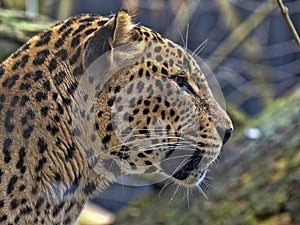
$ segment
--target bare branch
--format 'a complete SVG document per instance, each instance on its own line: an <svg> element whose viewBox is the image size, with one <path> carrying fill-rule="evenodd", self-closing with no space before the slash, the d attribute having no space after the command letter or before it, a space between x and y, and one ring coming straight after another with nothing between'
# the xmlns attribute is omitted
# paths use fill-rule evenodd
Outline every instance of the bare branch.
<svg viewBox="0 0 300 225"><path fill-rule="evenodd" d="M299 48L300 48L300 39L298 34L296 30L290 17L288 12L288 8L283 4L282 0L277 0L278 5L280 9L280 11L287 23L291 33L292 33L293 36L295 41Z"/></svg>

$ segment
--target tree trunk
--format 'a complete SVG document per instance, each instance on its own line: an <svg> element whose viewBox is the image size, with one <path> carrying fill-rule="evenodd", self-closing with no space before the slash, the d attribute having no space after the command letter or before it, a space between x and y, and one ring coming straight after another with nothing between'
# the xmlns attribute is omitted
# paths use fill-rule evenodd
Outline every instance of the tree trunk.
<svg viewBox="0 0 300 225"><path fill-rule="evenodd" d="M208 200L198 194L190 195L189 207L187 207L187 198L182 198L182 194L177 194L172 198L175 188L166 188L158 198L160 190L134 202L119 215L115 224L171 225L200 225L258 225L300 225L300 88L288 96L275 102L258 118L247 123L247 127L235 132L235 137L224 150L217 166L213 166L209 174L214 179L209 181L211 188L205 191L208 196Z"/></svg>

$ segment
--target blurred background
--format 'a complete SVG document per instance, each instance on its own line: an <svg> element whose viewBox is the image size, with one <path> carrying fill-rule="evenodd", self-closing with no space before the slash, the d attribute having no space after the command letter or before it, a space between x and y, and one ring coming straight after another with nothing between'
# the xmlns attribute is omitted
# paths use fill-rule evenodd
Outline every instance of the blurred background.
<svg viewBox="0 0 300 225"><path fill-rule="evenodd" d="M72 15L84 13L94 13L108 16L123 8L128 10L136 23L152 28L178 44L186 47L203 59L218 80L225 98L227 109L234 121L236 129L242 133L248 132L250 139L257 134L256 130L242 129L248 121L259 117L262 112L277 99L288 95L300 86L300 49L297 45L285 21L275 0L109 0L38 0L0 0L0 60L2 61L30 37L51 25ZM113 222L116 215L134 199L151 193L158 188L161 188L163 184L151 185L142 185L143 181L136 178L127 177L127 183L136 183L136 186L114 184L102 194L98 195L87 205L80 219L79 224L108 224ZM300 32L300 0L288 0L283 3L288 7L290 16L296 29ZM300 105L299 101L294 103Z"/></svg>

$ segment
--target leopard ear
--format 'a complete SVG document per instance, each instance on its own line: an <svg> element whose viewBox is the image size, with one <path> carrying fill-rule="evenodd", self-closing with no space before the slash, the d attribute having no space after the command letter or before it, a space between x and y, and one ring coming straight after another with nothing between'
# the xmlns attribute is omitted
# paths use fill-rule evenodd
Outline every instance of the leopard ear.
<svg viewBox="0 0 300 225"><path fill-rule="evenodd" d="M104 26L100 28L88 42L85 48L84 59L83 58L85 68L92 64L96 59L113 48L123 44L128 43L132 35L132 30L133 24L130 16L126 10L121 10L104 25Z"/></svg>

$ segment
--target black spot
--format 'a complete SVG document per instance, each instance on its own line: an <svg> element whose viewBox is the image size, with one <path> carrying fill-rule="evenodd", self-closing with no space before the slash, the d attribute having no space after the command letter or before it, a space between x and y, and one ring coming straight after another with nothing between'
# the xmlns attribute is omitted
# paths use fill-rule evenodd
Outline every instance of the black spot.
<svg viewBox="0 0 300 225"><path fill-rule="evenodd" d="M0 200L0 207L1 209L4 205L4 200L2 200L4 199Z"/></svg>
<svg viewBox="0 0 300 225"><path fill-rule="evenodd" d="M159 103L161 103L162 99L161 96L157 96L156 98Z"/></svg>
<svg viewBox="0 0 300 225"><path fill-rule="evenodd" d="M55 126L51 126L50 124L46 126L46 130L53 136L58 133L59 129Z"/></svg>
<svg viewBox="0 0 300 225"><path fill-rule="evenodd" d="M62 179L60 174L57 172L54 174L54 177L55 181L59 182L60 180L61 182L61 178Z"/></svg>
<svg viewBox="0 0 300 225"><path fill-rule="evenodd" d="M182 56L182 51L179 49L177 49L177 52L180 59Z"/></svg>
<svg viewBox="0 0 300 225"><path fill-rule="evenodd" d="M91 194L92 193L97 189L95 185L92 183L87 183L83 189L83 192L87 195Z"/></svg>
<svg viewBox="0 0 300 225"><path fill-rule="evenodd" d="M153 109L152 112L154 112L154 113L158 111L159 110L159 106L160 105L156 104Z"/></svg>
<svg viewBox="0 0 300 225"><path fill-rule="evenodd" d="M48 68L50 72L54 71L57 67L57 62L55 58L52 58L49 64Z"/></svg>
<svg viewBox="0 0 300 225"><path fill-rule="evenodd" d="M8 216L6 214L0 217L0 222L3 222L7 220Z"/></svg>
<svg viewBox="0 0 300 225"><path fill-rule="evenodd" d="M86 30L84 33L85 36L87 36L91 34L92 33L93 33L99 29L96 28L93 28Z"/></svg>
<svg viewBox="0 0 300 225"><path fill-rule="evenodd" d="M8 110L6 113L4 124L4 126L7 132L12 132L14 128L14 124L11 121L12 117L13 119L14 112L12 110Z"/></svg>
<svg viewBox="0 0 300 225"><path fill-rule="evenodd" d="M13 192L14 188L15 183L16 184L18 177L15 175L13 175L10 180L7 187L7 195L9 195Z"/></svg>
<svg viewBox="0 0 300 225"><path fill-rule="evenodd" d="M43 92L39 92L41 91L37 92L35 97L38 102L42 102L40 101L45 100L47 99L47 93Z"/></svg>
<svg viewBox="0 0 300 225"><path fill-rule="evenodd" d="M147 108L143 110L143 115L145 115L149 114L150 110Z"/></svg>
<svg viewBox="0 0 300 225"><path fill-rule="evenodd" d="M57 86L58 85L62 84L66 76L66 73L64 71L60 71L60 72L54 75L54 82Z"/></svg>
<svg viewBox="0 0 300 225"><path fill-rule="evenodd" d="M42 158L38 161L37 167L36 165L35 171L37 172L41 171L44 165L47 161L48 160L44 157Z"/></svg>
<svg viewBox="0 0 300 225"><path fill-rule="evenodd" d="M19 216L16 216L14 220L15 223L17 224L19 222L20 218Z"/></svg>
<svg viewBox="0 0 300 225"><path fill-rule="evenodd" d="M19 99L19 96L15 96L12 98L11 105L10 103L11 107L14 107L17 103Z"/></svg>
<svg viewBox="0 0 300 225"><path fill-rule="evenodd" d="M170 103L166 100L165 101L165 105L166 107L170 107Z"/></svg>
<svg viewBox="0 0 300 225"><path fill-rule="evenodd" d="M35 204L35 209L39 209L42 205L44 203L44 199L45 198L41 197L37 200L36 206Z"/></svg>
<svg viewBox="0 0 300 225"><path fill-rule="evenodd" d="M135 84L131 83L127 90L127 94L131 94L133 89L134 85Z"/></svg>
<svg viewBox="0 0 300 225"><path fill-rule="evenodd" d="M120 92L121 88L120 86L116 86L114 90L114 93L116 93Z"/></svg>
<svg viewBox="0 0 300 225"><path fill-rule="evenodd" d="M17 208L19 204L19 201L17 199L13 199L10 204L10 209L13 210Z"/></svg>
<svg viewBox="0 0 300 225"><path fill-rule="evenodd" d="M83 68L82 63L81 65L74 69L73 74L74 76L78 76L83 74Z"/></svg>
<svg viewBox="0 0 300 225"><path fill-rule="evenodd" d="M24 158L26 154L26 149L23 147L22 146L19 150L19 160L16 165L16 167L18 170L19 168L21 173L25 173L26 169L26 166L24 166Z"/></svg>
<svg viewBox="0 0 300 225"><path fill-rule="evenodd" d="M120 159L125 160L131 157L127 154L123 152L118 152L114 151L109 154L113 155L118 156Z"/></svg>
<svg viewBox="0 0 300 225"><path fill-rule="evenodd" d="M76 90L78 86L78 82L76 80L74 83L73 81L67 89L67 90L70 95L74 95L73 94Z"/></svg>
<svg viewBox="0 0 300 225"><path fill-rule="evenodd" d="M28 139L31 135L34 129L34 126L29 126L23 131L22 135L24 139Z"/></svg>
<svg viewBox="0 0 300 225"><path fill-rule="evenodd" d="M109 107L112 107L114 103L115 99L115 97L113 97L109 99L107 103Z"/></svg>
<svg viewBox="0 0 300 225"><path fill-rule="evenodd" d="M20 61L18 61L14 63L12 67L12 70L16 70L19 66L20 65Z"/></svg>
<svg viewBox="0 0 300 225"><path fill-rule="evenodd" d="M48 150L48 146L45 140L43 139L45 138L39 137L37 145L38 145L39 151L41 153L43 153Z"/></svg>
<svg viewBox="0 0 300 225"><path fill-rule="evenodd" d="M4 102L5 100L5 96L6 95L2 94L0 96L0 102Z"/></svg>
<svg viewBox="0 0 300 225"><path fill-rule="evenodd" d="M98 117L102 117L102 116L104 112L100 110L97 115Z"/></svg>
<svg viewBox="0 0 300 225"><path fill-rule="evenodd" d="M167 75L168 75L168 71L163 67L162 66L161 72L162 74Z"/></svg>
<svg viewBox="0 0 300 225"><path fill-rule="evenodd" d="M55 48L59 48L63 45L65 40L68 35L69 37L69 35L73 30L73 29L71 26L69 29L65 30L65 31L61 36L55 43Z"/></svg>
<svg viewBox="0 0 300 225"><path fill-rule="evenodd" d="M113 131L113 129L114 129L112 124L110 123L109 123L106 128L107 131Z"/></svg>
<svg viewBox="0 0 300 225"><path fill-rule="evenodd" d="M159 52L161 51L161 47L159 46L158 46L154 48L154 52L158 53Z"/></svg>
<svg viewBox="0 0 300 225"><path fill-rule="evenodd" d="M111 136L109 135L105 135L107 136L103 137L102 142L103 144L107 144L111 139Z"/></svg>
<svg viewBox="0 0 300 225"><path fill-rule="evenodd" d="M2 177L4 174L3 170L0 168L0 185L2 181ZM1 207L1 206L0 205L0 207Z"/></svg>
<svg viewBox="0 0 300 225"><path fill-rule="evenodd" d="M145 165L150 166L152 165L152 162L147 160L145 161Z"/></svg>
<svg viewBox="0 0 300 225"><path fill-rule="evenodd" d="M19 75L18 74L14 74L14 75L8 77L2 82L2 86L4 87L8 87L10 89L14 86L16 82L19 78Z"/></svg>
<svg viewBox="0 0 300 225"><path fill-rule="evenodd" d="M138 153L138 155L137 156L141 158L143 158L148 157L146 155L142 153Z"/></svg>
<svg viewBox="0 0 300 225"><path fill-rule="evenodd" d="M137 115L139 113L139 109L138 108L133 110L133 115Z"/></svg>
<svg viewBox="0 0 300 225"><path fill-rule="evenodd" d="M63 222L64 225L71 224L69 223L73 220L72 219L69 215Z"/></svg>
<svg viewBox="0 0 300 225"><path fill-rule="evenodd" d="M26 187L23 183L21 186L20 184L19 191L21 192L25 190L26 188ZM21 202L22 204L22 201Z"/></svg>
<svg viewBox="0 0 300 225"><path fill-rule="evenodd" d="M19 88L21 90L27 90L31 88L31 85L27 83L22 83Z"/></svg>
<svg viewBox="0 0 300 225"><path fill-rule="evenodd" d="M161 62L162 60L162 56L158 55L157 57L156 55L156 61Z"/></svg>
<svg viewBox="0 0 300 225"><path fill-rule="evenodd" d="M63 62L64 61L68 58L68 54L66 50L65 49L61 49L57 54L56 52L56 57L60 58Z"/></svg>
<svg viewBox="0 0 300 225"><path fill-rule="evenodd" d="M12 139L8 138L6 139L5 139L3 143L3 147L2 151L4 155L4 161L5 163L9 163L11 159L11 156L10 147L12 143Z"/></svg>
<svg viewBox="0 0 300 225"><path fill-rule="evenodd" d="M72 201L70 202L68 207L66 207L65 212L66 213L67 213L73 208L76 203L77 202Z"/></svg>
<svg viewBox="0 0 300 225"><path fill-rule="evenodd" d="M141 68L138 73L140 78L141 76L142 78L143 72L143 68Z"/></svg>
<svg viewBox="0 0 300 225"><path fill-rule="evenodd" d="M71 42L71 47L73 48L79 45L80 41L80 35L78 35L74 37Z"/></svg>
<svg viewBox="0 0 300 225"><path fill-rule="evenodd" d="M36 82L40 80L43 76L43 71L39 70L38 69L35 73L34 77L34 81Z"/></svg>
<svg viewBox="0 0 300 225"><path fill-rule="evenodd" d="M73 146L69 146L67 149L67 153L65 157L66 161L68 161L68 160L73 158L74 152L76 150L74 146L72 145Z"/></svg>
<svg viewBox="0 0 300 225"><path fill-rule="evenodd" d="M146 99L145 101L144 99L144 104L145 106L149 106L150 105L150 101Z"/></svg>
<svg viewBox="0 0 300 225"><path fill-rule="evenodd" d="M23 95L20 101L20 106L24 107L27 102L29 101L29 97L27 95Z"/></svg>
<svg viewBox="0 0 300 225"><path fill-rule="evenodd" d="M52 214L53 217L56 217L63 208L65 203L66 202L63 202L59 204L54 207Z"/></svg>
<svg viewBox="0 0 300 225"><path fill-rule="evenodd" d="M20 213L22 214L20 215L30 214L32 212L32 208L28 206L26 206L26 207L21 209Z"/></svg>
<svg viewBox="0 0 300 225"><path fill-rule="evenodd" d="M49 42L51 38L52 30L49 30L47 31L40 36L40 40L35 44L35 47L39 47L45 45L47 45Z"/></svg>
<svg viewBox="0 0 300 225"><path fill-rule="evenodd" d="M57 110L58 110L60 114L64 114L64 109L58 102L57 105Z"/></svg>
<svg viewBox="0 0 300 225"><path fill-rule="evenodd" d="M162 110L161 112L161 116L162 120L165 120L165 110Z"/></svg>
<svg viewBox="0 0 300 225"><path fill-rule="evenodd" d="M41 110L41 115L45 117L46 116L47 116L49 108L47 107L49 106L44 106L46 107L42 107Z"/></svg>
<svg viewBox="0 0 300 225"><path fill-rule="evenodd" d="M152 67L152 71L154 72L158 72L156 71L158 70L156 66L153 65Z"/></svg>
<svg viewBox="0 0 300 225"><path fill-rule="evenodd" d="M156 87L157 87L161 90L159 91L163 91L163 87L162 83L158 78L155 82Z"/></svg>
<svg viewBox="0 0 300 225"><path fill-rule="evenodd" d="M0 67L0 78L4 75L5 71L2 65Z"/></svg>
<svg viewBox="0 0 300 225"><path fill-rule="evenodd" d="M49 50L42 50L40 51L39 51L35 57L35 59L33 61L33 65L40 65L44 64L46 59L50 53Z"/></svg>
<svg viewBox="0 0 300 225"><path fill-rule="evenodd" d="M178 122L180 118L180 116L176 116L176 119L175 117L174 122Z"/></svg>
<svg viewBox="0 0 300 225"><path fill-rule="evenodd" d="M170 115L172 118L175 114L175 112L172 108L170 111Z"/></svg>
<svg viewBox="0 0 300 225"><path fill-rule="evenodd" d="M75 64L80 56L81 52L81 48L78 48L75 54L71 57L70 62L71 65Z"/></svg>
<svg viewBox="0 0 300 225"><path fill-rule="evenodd" d="M134 119L134 117L130 116L128 118L129 123L130 121L131 123Z"/></svg>
<svg viewBox="0 0 300 225"><path fill-rule="evenodd" d="M52 95L53 100L55 100L56 102L56 100L58 96L58 95L55 91Z"/></svg>
<svg viewBox="0 0 300 225"><path fill-rule="evenodd" d="M28 54L27 54L23 56L21 60L21 64L20 62L21 67L25 67L25 66L29 60L29 58L30 58Z"/></svg>
<svg viewBox="0 0 300 225"><path fill-rule="evenodd" d="M82 24L73 32L72 36L74 36L78 34L86 28L88 26L86 24Z"/></svg>
<svg viewBox="0 0 300 225"><path fill-rule="evenodd" d="M50 91L51 87L50 85L50 81L49 80L45 80L43 83L43 87L48 91Z"/></svg>

